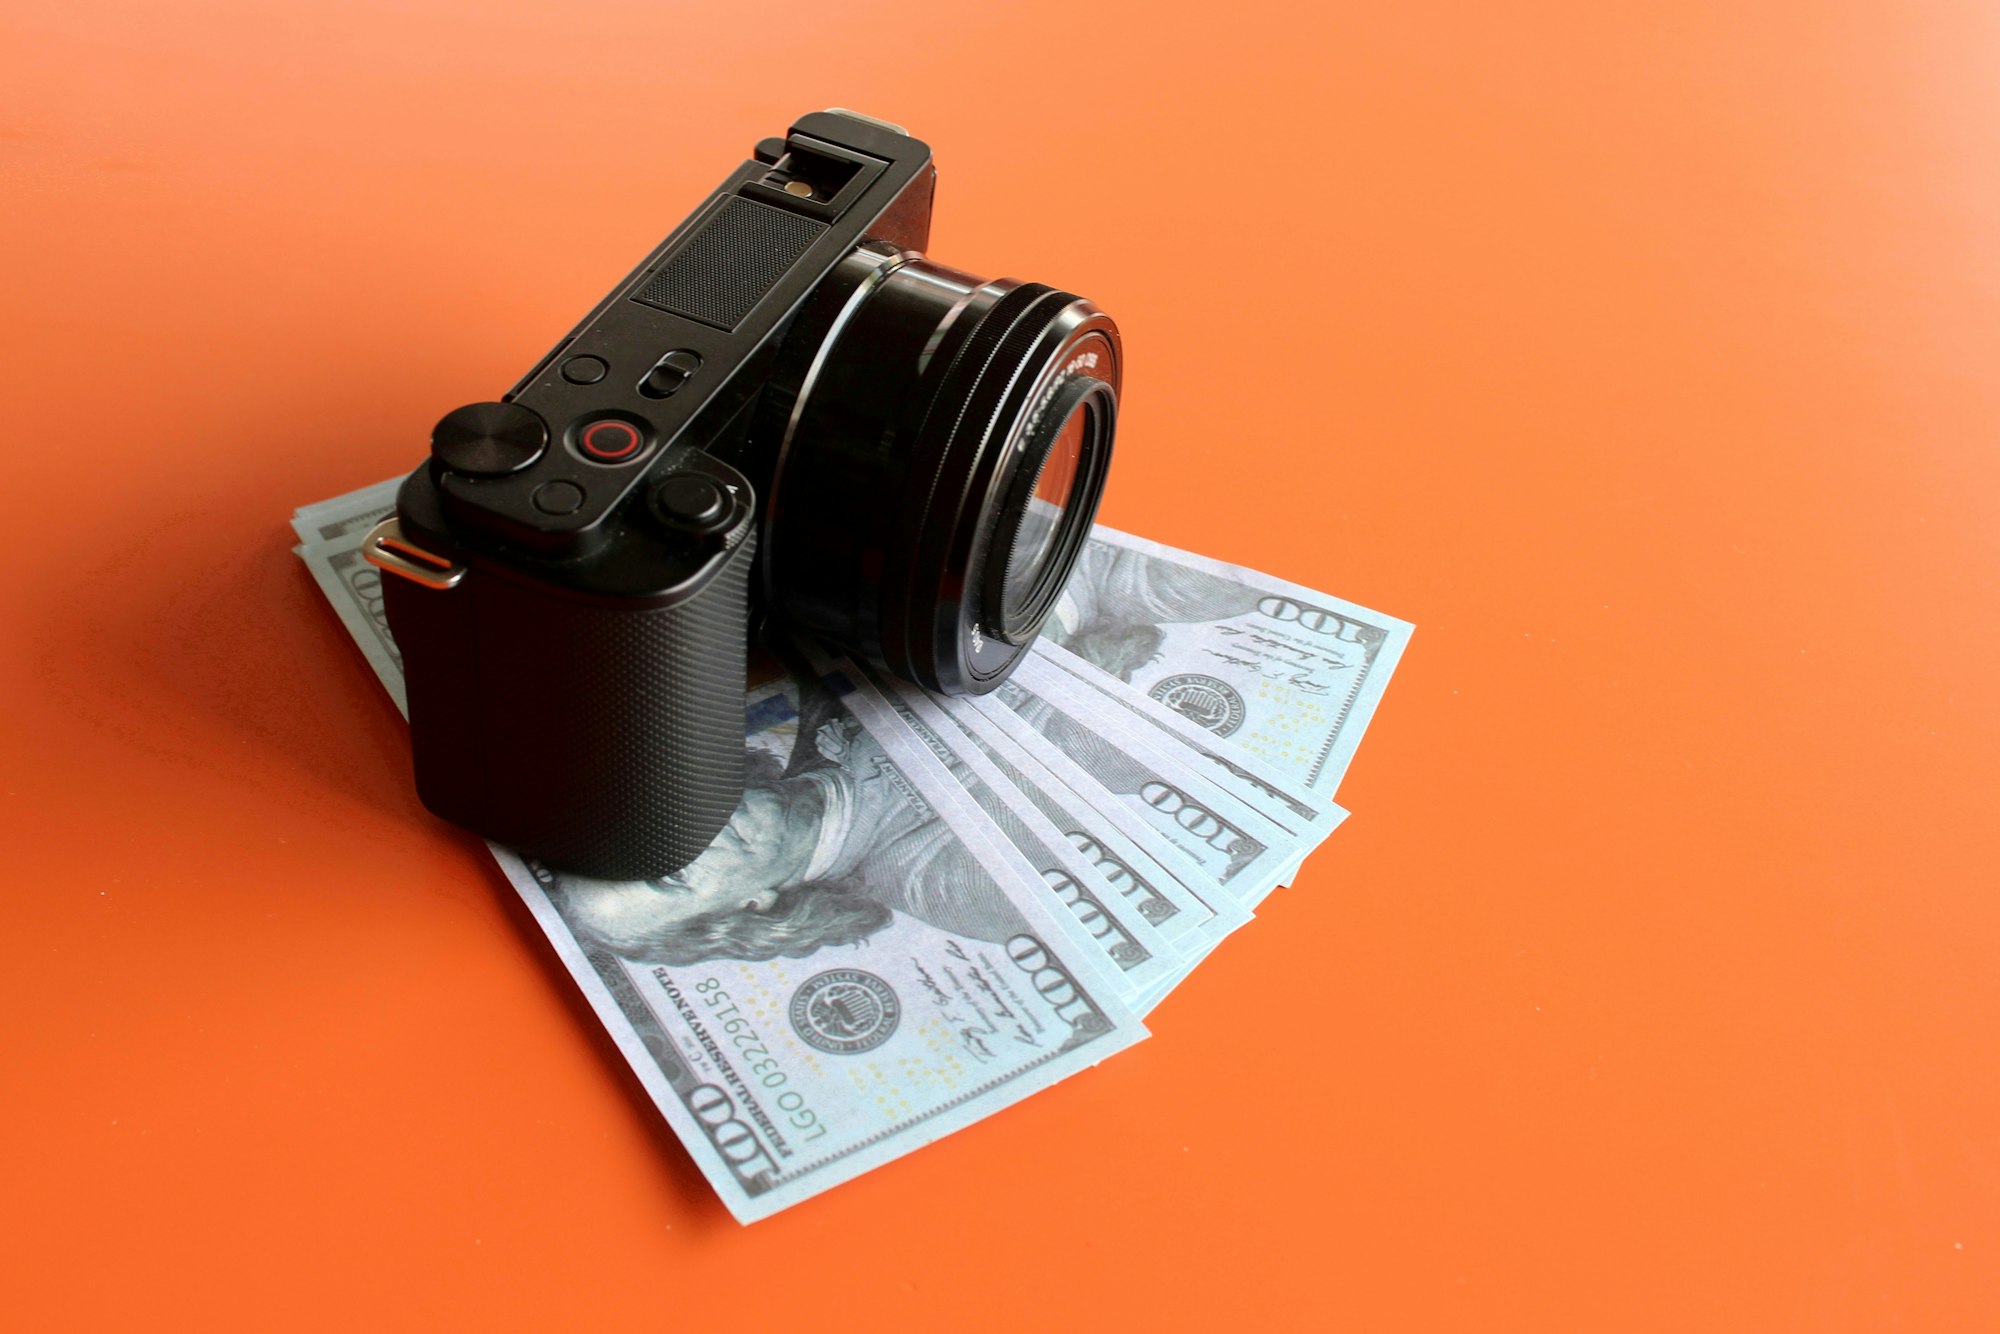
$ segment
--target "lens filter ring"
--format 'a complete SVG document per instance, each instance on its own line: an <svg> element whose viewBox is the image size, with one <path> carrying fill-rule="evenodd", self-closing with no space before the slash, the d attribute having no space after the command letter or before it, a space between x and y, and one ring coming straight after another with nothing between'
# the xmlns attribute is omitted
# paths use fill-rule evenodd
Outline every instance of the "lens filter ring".
<svg viewBox="0 0 2000 1334"><path fill-rule="evenodd" d="M890 521L879 606L880 639L885 666L936 691L981 694L1003 682L1031 643L1078 553L1101 492L1110 451L1110 429L1092 435L1092 466L1082 478L1073 514L1060 525L1057 559L1036 582L1036 594L1012 619L1005 614L1004 569L1023 514L1012 491L1023 468L1032 473L1042 465L1049 440L1040 440L1041 453L1030 447L1036 410L1067 380L1090 381L1105 387L1081 398L1114 403L1120 362L1115 324L1086 300L1039 284L993 284L1009 288L965 334L949 366L936 380L909 435L905 497ZM1107 429L1115 419L1106 412L1096 419Z"/></svg>
<svg viewBox="0 0 2000 1334"><path fill-rule="evenodd" d="M973 633L968 654L961 610L981 563L979 512L987 507L978 491L991 483L998 455L989 446L1008 389L1018 383L1022 366L1046 331L1050 313L1076 299L1036 283L1008 289L972 328L946 370L936 380L911 435L909 484L889 542L891 580L882 591L881 620L883 646L892 668L933 689L954 693L979 689L990 677L996 685L1005 665L991 660L983 633ZM976 613L969 628L980 629Z"/></svg>

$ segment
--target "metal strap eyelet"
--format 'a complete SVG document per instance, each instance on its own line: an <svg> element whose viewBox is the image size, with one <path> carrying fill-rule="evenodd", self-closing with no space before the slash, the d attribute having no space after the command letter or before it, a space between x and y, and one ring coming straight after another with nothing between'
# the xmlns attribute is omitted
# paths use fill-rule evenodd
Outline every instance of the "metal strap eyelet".
<svg viewBox="0 0 2000 1334"><path fill-rule="evenodd" d="M362 547L362 555L371 564L430 589L447 590L457 585L466 573L467 568L423 549L404 536L397 517L392 515L376 525L365 537Z"/></svg>

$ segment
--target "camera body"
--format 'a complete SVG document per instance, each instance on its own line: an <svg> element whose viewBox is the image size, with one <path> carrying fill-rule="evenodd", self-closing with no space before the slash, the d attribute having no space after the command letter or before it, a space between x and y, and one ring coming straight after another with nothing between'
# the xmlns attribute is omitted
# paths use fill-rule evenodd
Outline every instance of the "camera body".
<svg viewBox="0 0 2000 1334"><path fill-rule="evenodd" d="M1117 330L1086 301L1036 285L979 279L925 261L935 174L929 147L895 127L843 111L804 115L783 139L768 139L500 400L456 409L436 425L430 458L402 484L395 515L369 535L363 554L385 571L385 612L403 654L418 794L434 813L556 866L614 880L665 876L698 855L730 819L744 789L744 663L754 608L767 609L933 689L982 691L999 684L1040 626L1034 600L1053 601L1103 482L1117 382ZM1070 457L1076 485L1038 501L1028 454ZM993 554L995 525L1012 521L1040 565ZM1050 370L1066 348L1087 344L1077 371Z"/></svg>

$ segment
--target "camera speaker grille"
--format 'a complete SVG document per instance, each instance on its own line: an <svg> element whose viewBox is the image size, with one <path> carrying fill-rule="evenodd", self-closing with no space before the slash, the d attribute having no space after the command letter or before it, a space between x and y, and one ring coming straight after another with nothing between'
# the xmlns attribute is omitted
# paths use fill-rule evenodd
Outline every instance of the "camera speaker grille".
<svg viewBox="0 0 2000 1334"><path fill-rule="evenodd" d="M828 227L824 223L732 195L717 209L632 298L636 301L726 330L733 330L780 277Z"/></svg>

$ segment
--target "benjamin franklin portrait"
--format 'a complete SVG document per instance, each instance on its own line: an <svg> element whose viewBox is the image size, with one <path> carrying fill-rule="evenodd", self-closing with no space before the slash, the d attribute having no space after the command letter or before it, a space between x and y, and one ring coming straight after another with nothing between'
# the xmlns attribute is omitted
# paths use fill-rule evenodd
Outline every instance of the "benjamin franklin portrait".
<svg viewBox="0 0 2000 1334"><path fill-rule="evenodd" d="M1044 636L1107 672L1129 682L1135 672L1159 656L1164 637L1160 624L1225 620L1255 608L1260 594L1243 584L1101 541L1086 542L1073 574L1043 629Z"/></svg>

